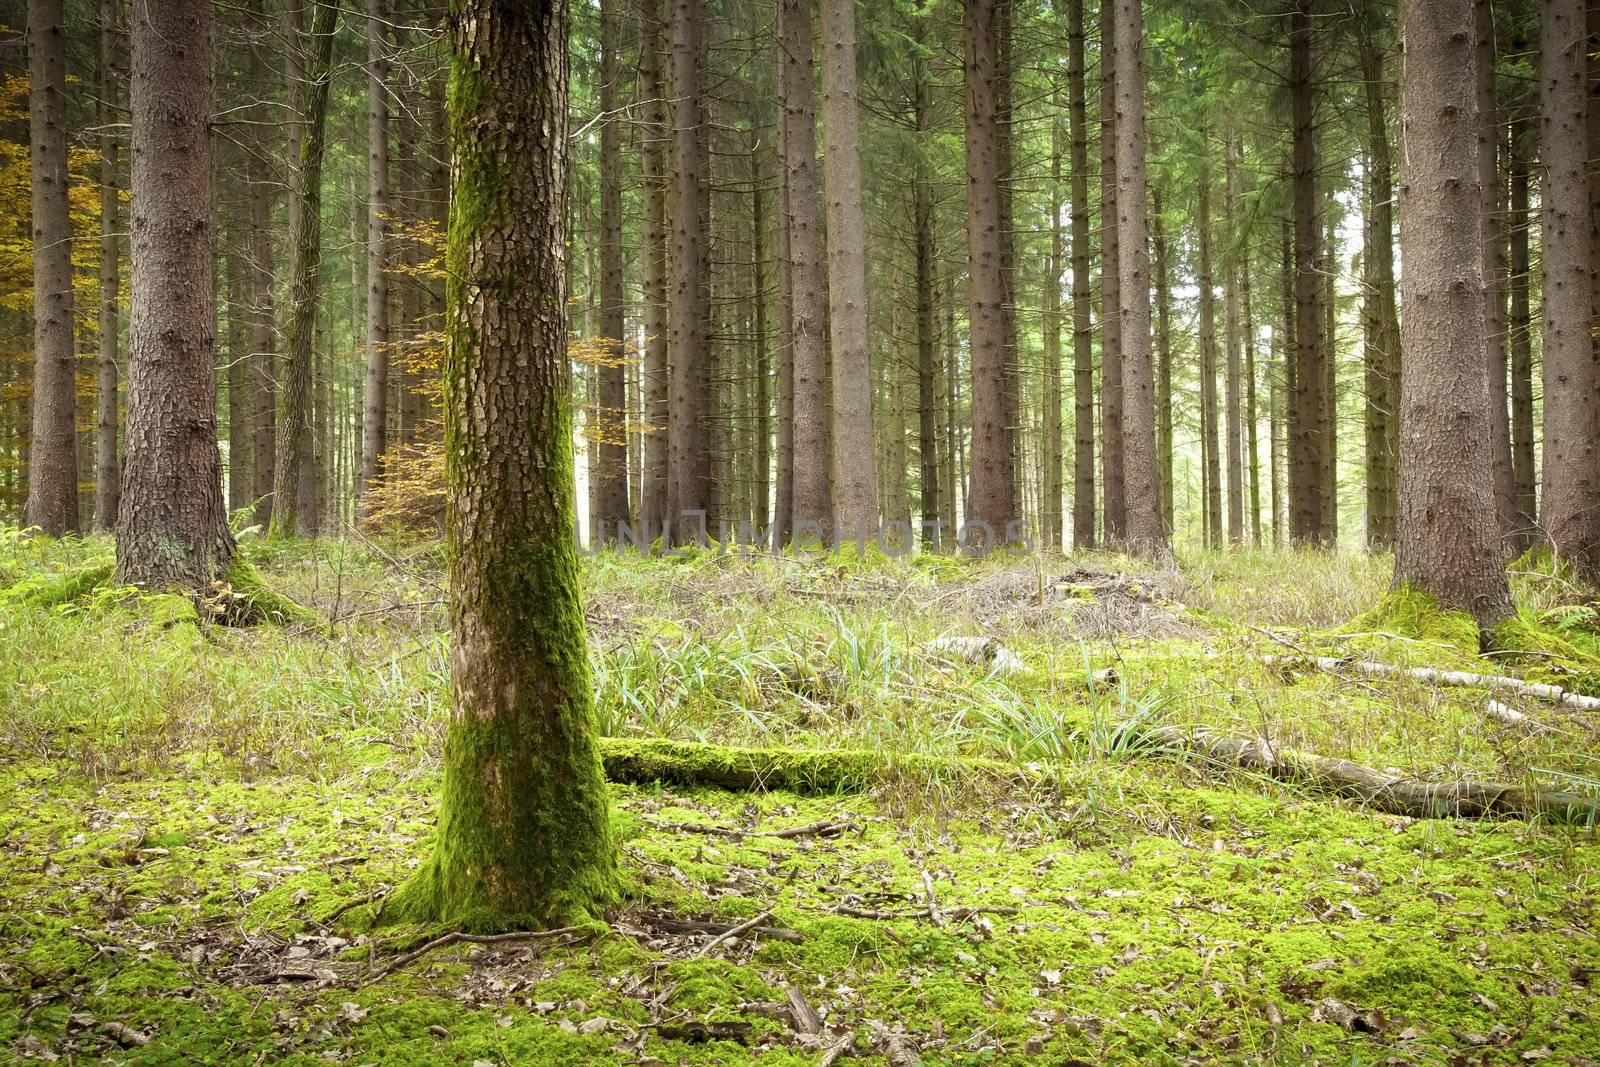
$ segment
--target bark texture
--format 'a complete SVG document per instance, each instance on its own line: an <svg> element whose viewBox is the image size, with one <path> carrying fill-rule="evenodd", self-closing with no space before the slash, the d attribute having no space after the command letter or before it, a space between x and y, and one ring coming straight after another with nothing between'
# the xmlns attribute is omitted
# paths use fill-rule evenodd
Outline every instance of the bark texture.
<svg viewBox="0 0 1600 1067"><path fill-rule="evenodd" d="M617 892L616 860L594 722L573 528L575 516L566 307L564 185L566 180L568 11L563 0L453 0L450 114L455 156L448 245L446 415L450 555L452 717L445 745L444 783L433 855L383 906L385 920L436 922L473 931L560 926L595 918Z"/></svg>
<svg viewBox="0 0 1600 1067"><path fill-rule="evenodd" d="M171 0L162 4L134 4L132 34L131 313L126 466L116 534L117 582L204 592L227 574L235 553L223 496L216 416L213 179L213 48L211 0Z"/></svg>
<svg viewBox="0 0 1600 1067"><path fill-rule="evenodd" d="M99 346L97 364L95 477L95 526L108 532L115 529L120 497L121 468L118 451L119 406L118 401L120 307L120 140L111 124L119 96L115 67L118 54L118 5L116 0L100 0L99 111L101 152L100 213L101 222L100 259Z"/></svg>
<svg viewBox="0 0 1600 1067"><path fill-rule="evenodd" d="M1322 281L1316 162L1316 138L1312 52L1311 0L1296 0L1289 19L1292 116L1295 341L1293 387L1289 396L1288 452L1291 538L1299 544L1325 544L1330 540L1331 518L1326 512L1328 458L1331 447L1326 427L1327 391L1327 352L1323 344L1320 290Z"/></svg>
<svg viewBox="0 0 1600 1067"><path fill-rule="evenodd" d="M1119 543L1125 538L1127 522L1125 472L1123 445L1123 375L1120 302L1120 235L1116 197L1119 191L1115 64L1117 29L1114 16L1114 0L1102 0L1100 15L1101 43L1100 111L1101 125L1100 152L1101 307L1101 448L1104 536L1111 543Z"/></svg>
<svg viewBox="0 0 1600 1067"><path fill-rule="evenodd" d="M1500 123L1497 96L1495 15L1492 0L1474 0L1474 83L1477 110L1476 155L1479 194L1478 217L1485 311L1484 358L1489 400L1489 432L1492 484L1497 524L1503 541L1515 527L1515 514L1507 388L1507 348L1505 204L1499 166Z"/></svg>
<svg viewBox="0 0 1600 1067"><path fill-rule="evenodd" d="M668 364L667 155L671 143L662 66L661 0L640 0L640 91L644 125L640 132L641 197L643 208L642 241L644 345L641 370L644 428L642 454L644 480L640 523L650 538L660 536L669 514L670 373Z"/></svg>
<svg viewBox="0 0 1600 1067"><path fill-rule="evenodd" d="M71 251L72 234L68 196L68 112L66 92L66 35L62 0L28 0L28 15L30 176L32 193L33 303L34 332L32 433L27 454L28 494L25 523L53 536L79 531L74 338Z"/></svg>
<svg viewBox="0 0 1600 1067"><path fill-rule="evenodd" d="M1386 102L1387 86L1382 53L1369 20L1359 40L1367 113L1367 242L1363 251L1364 287L1363 299L1365 416L1366 544L1371 550L1391 550L1396 538L1398 459L1398 396L1400 353L1393 248L1393 181Z"/></svg>
<svg viewBox="0 0 1600 1067"><path fill-rule="evenodd" d="M367 188L366 307L367 312L365 384L362 433L357 486L362 499L379 481L381 460L387 444L390 351L388 263L387 258L387 218L391 214L389 180L389 126L388 89L389 63L386 36L387 0L367 0L367 86L368 184Z"/></svg>
<svg viewBox="0 0 1600 1067"><path fill-rule="evenodd" d="M621 146L625 116L618 111L620 66L619 57L621 29L616 6L621 0L606 0L601 5L600 105L603 117L600 133L600 333L608 342L608 358L598 369L596 424L601 434L596 467L589 475L596 480L598 529L607 537L617 539L620 525L629 522L627 423L627 358L622 236L623 214Z"/></svg>
<svg viewBox="0 0 1600 1067"><path fill-rule="evenodd" d="M1477 111L1474 101L1473 0L1400 0L1401 48L1400 105L1403 167L1399 195L1400 236L1404 261L1402 343L1407 354L1401 380L1400 508L1394 585L1410 585L1434 597L1443 609L1470 611L1484 633L1511 615L1512 607L1503 565L1492 484L1483 475L1491 463L1489 392L1482 360L1462 358L1462 353L1481 352L1485 326L1483 266L1478 230L1459 224L1478 210Z"/></svg>
<svg viewBox="0 0 1600 1067"><path fill-rule="evenodd" d="M1072 515L1072 545L1079 548L1093 548L1096 538L1096 494L1095 423L1088 175L1084 0L1054 0L1066 6L1068 33L1068 114L1071 133L1070 158L1071 181L1069 222L1071 231L1074 441L1074 481Z"/></svg>

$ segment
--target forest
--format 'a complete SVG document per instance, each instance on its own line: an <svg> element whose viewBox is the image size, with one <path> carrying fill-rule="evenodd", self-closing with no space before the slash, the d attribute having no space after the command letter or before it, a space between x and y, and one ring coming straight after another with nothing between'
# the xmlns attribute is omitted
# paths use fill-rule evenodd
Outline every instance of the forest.
<svg viewBox="0 0 1600 1067"><path fill-rule="evenodd" d="M1537 0L0 0L0 1063L595 1064L1600 1064L1600 2Z"/></svg>

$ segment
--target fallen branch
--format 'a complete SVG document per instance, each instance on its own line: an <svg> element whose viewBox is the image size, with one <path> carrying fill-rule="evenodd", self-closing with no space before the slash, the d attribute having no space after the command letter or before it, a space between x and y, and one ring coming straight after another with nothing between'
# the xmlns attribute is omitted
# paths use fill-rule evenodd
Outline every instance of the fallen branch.
<svg viewBox="0 0 1600 1067"><path fill-rule="evenodd" d="M703 824L660 821L641 818L644 823L653 827L671 831L720 836L736 839L759 837L779 839L794 839L809 836L832 837L857 828L858 824L850 820L824 820L802 826L775 830L751 830Z"/></svg>
<svg viewBox="0 0 1600 1067"><path fill-rule="evenodd" d="M521 931L487 935L473 934L456 931L445 934L428 942L419 948L400 957L372 975L366 980L367 985L375 982L421 958L431 951L456 943L484 944L488 945L531 940L539 940L587 932L583 927L565 927L544 931Z"/></svg>
<svg viewBox="0 0 1600 1067"><path fill-rule="evenodd" d="M720 933L698 951L693 958L702 958L710 954L710 952L723 943L735 940L740 936L757 928L772 917L772 913L769 909Z"/></svg>
<svg viewBox="0 0 1600 1067"><path fill-rule="evenodd" d="M632 916L640 922L670 933L687 935L702 934L721 934L733 930L737 924L728 924L702 920L696 920L651 913ZM785 928L759 925L752 930L761 937L795 943L803 941L803 935L796 931Z"/></svg>
<svg viewBox="0 0 1600 1067"><path fill-rule="evenodd" d="M1334 672L1347 669L1371 676L1407 677L1448 687L1482 688L1494 691L1504 691L1548 701L1580 711L1600 711L1600 698L1583 695L1553 684L1529 682L1511 677L1425 667L1401 667L1368 660L1313 656L1303 659L1322 669ZM1291 664L1301 661L1297 658L1264 656L1265 662Z"/></svg>

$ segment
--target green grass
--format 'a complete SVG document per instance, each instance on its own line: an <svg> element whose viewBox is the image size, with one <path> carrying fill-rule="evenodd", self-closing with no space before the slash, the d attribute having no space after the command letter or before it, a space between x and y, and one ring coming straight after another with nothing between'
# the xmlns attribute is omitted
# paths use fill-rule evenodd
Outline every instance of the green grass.
<svg viewBox="0 0 1600 1067"><path fill-rule="evenodd" d="M1349 631L1387 592L1387 560L1317 553L1188 554L1177 572L1150 571L1117 555L1012 562L866 558L845 565L698 554L674 561L602 556L584 562L599 721L611 736L999 759L1049 768L1054 788L1022 793L906 774L858 796L733 795L706 790L613 786L628 896L613 935L536 951L447 948L370 986L361 979L395 950L328 916L381 894L426 854L448 701L443 575L437 547L354 542L249 544L249 558L271 585L332 620L332 626L162 627L149 601L114 589L61 605L0 604L0 1060L39 1052L131 1062L613 1062L814 1064L823 1052L795 1038L772 1007L795 985L869 1064L908 1044L927 1063L1116 1062L1408 1063L1569 1061L1599 1049L1595 909L1600 850L1591 831L1534 823L1411 822L1308 796L1276 783L1138 752L1121 726L1132 720L1204 725L1431 777L1468 774L1595 790L1600 773L1597 733L1548 706L1518 704L1554 730L1526 735L1485 719L1482 693L1393 679L1353 678L1267 659L1313 653L1537 674L1539 657L1504 664L1388 627ZM1536 560L1513 576L1522 616L1588 653L1593 617L1583 590ZM641 910L736 920L767 910L804 940L742 943L696 961L700 941L635 930ZM70 572L111 546L0 535L0 587ZM1025 665L1009 675L928 650L934 637L982 635L999 638ZM770 829L846 818L858 827L835 839L689 834L663 823ZM940 915L965 907L1000 909L932 922L926 886ZM151 1038L145 1046L119 1043L110 1021ZM1343 1029L1330 1002L1358 1012L1363 1029Z"/></svg>

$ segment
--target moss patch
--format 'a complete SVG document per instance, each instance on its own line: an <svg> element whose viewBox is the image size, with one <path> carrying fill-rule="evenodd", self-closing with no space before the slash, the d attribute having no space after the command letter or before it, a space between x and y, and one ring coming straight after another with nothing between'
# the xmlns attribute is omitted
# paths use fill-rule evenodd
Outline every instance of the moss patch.
<svg viewBox="0 0 1600 1067"><path fill-rule="evenodd" d="M1480 636L1477 624L1469 613L1458 611L1440 611L1434 598L1410 585L1406 584L1389 592L1369 611L1353 619L1345 628L1348 633L1391 635L1473 653L1480 650Z"/></svg>

